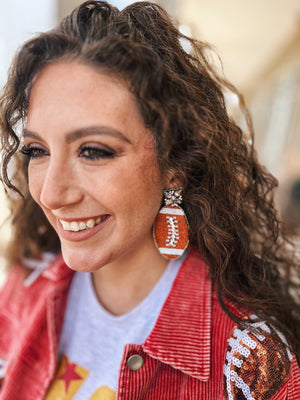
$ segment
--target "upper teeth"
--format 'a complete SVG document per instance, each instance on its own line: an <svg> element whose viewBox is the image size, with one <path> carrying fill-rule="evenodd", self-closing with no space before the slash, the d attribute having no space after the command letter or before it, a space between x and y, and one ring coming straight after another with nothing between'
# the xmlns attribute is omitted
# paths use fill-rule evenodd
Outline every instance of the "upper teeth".
<svg viewBox="0 0 300 400"><path fill-rule="evenodd" d="M84 230L89 228L93 228L94 226L99 224L104 218L98 217L96 220L91 218L92 219L87 220L87 222L81 221L80 222L74 221L70 222L62 220L60 220L64 230L77 232L78 231Z"/></svg>

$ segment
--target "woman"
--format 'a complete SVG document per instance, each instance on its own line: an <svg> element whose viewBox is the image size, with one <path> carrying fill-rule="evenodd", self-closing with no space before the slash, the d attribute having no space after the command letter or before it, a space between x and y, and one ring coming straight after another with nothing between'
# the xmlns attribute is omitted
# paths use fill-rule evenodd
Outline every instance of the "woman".
<svg viewBox="0 0 300 400"><path fill-rule="evenodd" d="M265 399L295 399L300 397L300 376L296 358L299 353L299 310L290 273L298 274L291 244L281 231L272 198L275 181L258 162L250 140L228 116L222 91L233 88L216 74L206 59L206 45L187 38L194 48L190 54L185 51L180 41L183 37L158 5L146 2L136 3L120 12L105 2L86 1L55 29L37 36L22 47L13 64L1 101L1 129L4 157L2 172L12 208L14 233L9 255L9 262L15 265L2 292L0 355L3 373L1 399Z"/></svg>

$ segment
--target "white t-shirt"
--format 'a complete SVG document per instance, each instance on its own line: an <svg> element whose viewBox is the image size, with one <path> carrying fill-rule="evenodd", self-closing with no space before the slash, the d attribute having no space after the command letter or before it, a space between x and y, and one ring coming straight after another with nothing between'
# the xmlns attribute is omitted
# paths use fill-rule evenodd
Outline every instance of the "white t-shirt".
<svg viewBox="0 0 300 400"><path fill-rule="evenodd" d="M114 316L104 309L95 295L91 273L76 272L70 290L64 322L59 347L59 366L55 377L44 400L89 400L103 399L111 400L115 399L115 391L117 386L119 369L123 353L124 345L129 344L143 344L153 328L163 305L170 291L185 256L175 260L170 261L166 269L158 282L144 300L129 312L120 316Z"/></svg>

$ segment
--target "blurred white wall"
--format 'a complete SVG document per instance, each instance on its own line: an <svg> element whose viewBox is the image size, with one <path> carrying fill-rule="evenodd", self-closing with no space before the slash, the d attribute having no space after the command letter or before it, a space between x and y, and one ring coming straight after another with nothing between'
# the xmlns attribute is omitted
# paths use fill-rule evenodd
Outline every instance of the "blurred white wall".
<svg viewBox="0 0 300 400"><path fill-rule="evenodd" d="M56 17L57 13L56 8L56 2L52 0L8 0L10 1L2 0L0 2L0 86L5 82L7 70L11 62L13 56L18 46L38 32L48 29L56 24Z"/></svg>
<svg viewBox="0 0 300 400"><path fill-rule="evenodd" d="M294 33L300 18L300 0L246 0L242 1L238 0L180 0L177 4L176 16L181 22L190 26L195 37L213 44L224 62L225 76L243 91L248 89L266 66L280 50Z"/></svg>
<svg viewBox="0 0 300 400"><path fill-rule="evenodd" d="M213 44L223 60L224 64L225 75L242 90L246 90L270 61L285 44L293 33L300 18L300 0L253 0L249 1L231 0L161 0L156 2L166 5L180 23L188 25L193 35L198 38ZM81 0L16 0L5 1L1 0L0 5L0 84L5 81L5 74L15 50L22 42L30 37L36 32L45 30L55 25L57 21L72 10L76 6L81 3ZM113 4L121 9L133 1L127 0L112 0Z"/></svg>
<svg viewBox="0 0 300 400"><path fill-rule="evenodd" d="M31 37L36 33L50 28L55 25L57 12L56 7L56 2L52 0L23 0L0 0L0 87L6 82L7 72L16 50L23 42ZM2 188L0 188L0 271L3 269L4 265L3 253L10 236L10 228L9 223L5 223L9 214ZM3 274L0 273L0 286L3 281Z"/></svg>

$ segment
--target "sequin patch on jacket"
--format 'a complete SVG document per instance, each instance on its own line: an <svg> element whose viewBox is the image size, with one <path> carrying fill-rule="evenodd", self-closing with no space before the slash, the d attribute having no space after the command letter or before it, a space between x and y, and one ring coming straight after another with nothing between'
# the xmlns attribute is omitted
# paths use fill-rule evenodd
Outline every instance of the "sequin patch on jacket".
<svg viewBox="0 0 300 400"><path fill-rule="evenodd" d="M225 378L224 383L224 398L230 400L270 400L288 378L292 357L287 347L279 339L285 342L284 338L263 322L252 323L256 330L255 332L251 332L247 329L241 329L235 327L228 341L224 371Z"/></svg>

